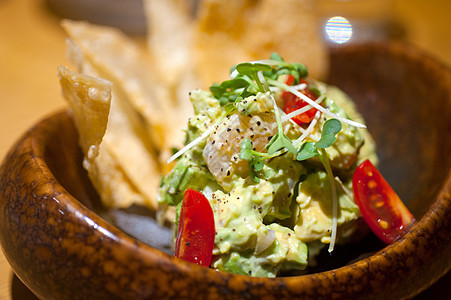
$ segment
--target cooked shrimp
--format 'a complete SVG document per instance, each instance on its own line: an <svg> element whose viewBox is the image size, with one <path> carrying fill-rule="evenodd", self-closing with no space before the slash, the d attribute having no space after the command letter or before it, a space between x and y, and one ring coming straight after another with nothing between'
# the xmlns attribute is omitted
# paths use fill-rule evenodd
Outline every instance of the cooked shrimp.
<svg viewBox="0 0 451 300"><path fill-rule="evenodd" d="M249 173L247 161L244 161L239 158L241 143L246 138L250 140L255 150L261 152L265 150L265 147L277 130L272 124L276 121L274 115L271 111L258 114L244 116L238 113L233 114L227 117L221 124L217 125L213 132L209 137L203 152L203 155L209 169L220 185L227 190L231 188L231 183L233 175L235 174L243 178L247 177Z"/></svg>

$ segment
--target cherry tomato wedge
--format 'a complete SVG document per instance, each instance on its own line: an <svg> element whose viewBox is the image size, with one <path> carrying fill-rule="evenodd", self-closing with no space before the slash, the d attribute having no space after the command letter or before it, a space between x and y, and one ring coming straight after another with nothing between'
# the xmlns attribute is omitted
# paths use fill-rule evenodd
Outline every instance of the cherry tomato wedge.
<svg viewBox="0 0 451 300"><path fill-rule="evenodd" d="M413 216L388 183L370 161L366 160L357 167L353 176L353 188L355 200L360 209L363 218L375 235L388 244L393 242L405 234L413 224L415 220Z"/></svg>
<svg viewBox="0 0 451 300"><path fill-rule="evenodd" d="M282 98L284 101L283 111L287 114L299 109L309 104L308 103L296 96L290 92L284 91L282 94ZM292 118L292 120L298 124L298 125L310 123L314 117L317 111L316 107L311 109L307 111ZM306 89L299 91L308 97L313 100L317 100L317 96L307 87ZM286 82L287 85L292 85L295 79L293 75L288 75ZM305 80L301 79L300 83L307 83Z"/></svg>
<svg viewBox="0 0 451 300"><path fill-rule="evenodd" d="M192 189L187 189L184 196L180 212L177 234L175 252L175 256L194 263L205 266L209 266L211 261L215 235L215 228L213 212L209 202L205 196L201 193Z"/></svg>

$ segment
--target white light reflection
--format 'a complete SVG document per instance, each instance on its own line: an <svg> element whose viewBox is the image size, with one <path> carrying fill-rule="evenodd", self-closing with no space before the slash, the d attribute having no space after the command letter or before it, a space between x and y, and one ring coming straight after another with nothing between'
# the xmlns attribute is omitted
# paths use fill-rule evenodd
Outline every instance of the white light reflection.
<svg viewBox="0 0 451 300"><path fill-rule="evenodd" d="M91 227L95 230L97 230L101 232L102 234L106 236L112 240L116 242L120 242L119 241L118 237L106 229L99 225L87 216L83 215L81 212L77 211L74 213L78 216L77 217L82 219Z"/></svg>
<svg viewBox="0 0 451 300"><path fill-rule="evenodd" d="M340 16L334 16L327 21L325 28L326 33L329 39L335 43L340 44L346 43L351 39L352 35L352 26L349 21L345 18Z"/></svg>

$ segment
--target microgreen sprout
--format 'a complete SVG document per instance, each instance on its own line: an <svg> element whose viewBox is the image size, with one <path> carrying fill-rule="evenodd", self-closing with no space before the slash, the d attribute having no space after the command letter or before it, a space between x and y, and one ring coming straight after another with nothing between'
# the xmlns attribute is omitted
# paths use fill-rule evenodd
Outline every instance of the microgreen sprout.
<svg viewBox="0 0 451 300"><path fill-rule="evenodd" d="M251 141L245 137L241 144L240 153L239 157L243 160L247 160L249 165L249 170L251 178L257 183L260 181L256 173L263 169L265 161L277 156L281 153L274 153L272 154L260 152L253 150L253 146Z"/></svg>
<svg viewBox="0 0 451 300"><path fill-rule="evenodd" d="M320 156L318 149L324 149L331 146L335 142L336 138L336 134L341 130L342 126L340 122L336 119L330 119L325 122L320 140L315 143L313 142L307 142L302 145L299 149L297 153L297 160L300 161L317 156Z"/></svg>
<svg viewBox="0 0 451 300"><path fill-rule="evenodd" d="M331 240L328 250L330 254L334 248L336 238L337 226L337 215L338 205L337 194L334 176L330 164L325 148L330 147L336 140L336 135L342 130L342 124L336 119L329 119L324 123L321 137L319 141L315 143L313 142L307 142L302 145L298 151L296 158L299 161L305 160L317 156L322 163L326 171L330 184L332 193L333 213L331 236Z"/></svg>
<svg viewBox="0 0 451 300"><path fill-rule="evenodd" d="M238 64L231 69L231 79L225 81L220 84L214 84L210 86L210 90L215 98L218 99L219 102L223 107L229 103L234 103L238 97L245 98L249 96L254 95L258 92L263 92L268 90L264 87L264 84L258 75L260 72L268 80L277 80L280 75L289 74L293 75L296 82L307 76L307 70L304 64L296 63L292 64L284 61L281 56L276 53L273 53L270 59Z"/></svg>
<svg viewBox="0 0 451 300"><path fill-rule="evenodd" d="M251 79L255 81L258 87L258 91L263 92L267 91L266 90L258 75L259 72L270 72L274 69L272 67L266 64L258 63L241 63L236 66L236 71L243 76L247 76L251 78Z"/></svg>

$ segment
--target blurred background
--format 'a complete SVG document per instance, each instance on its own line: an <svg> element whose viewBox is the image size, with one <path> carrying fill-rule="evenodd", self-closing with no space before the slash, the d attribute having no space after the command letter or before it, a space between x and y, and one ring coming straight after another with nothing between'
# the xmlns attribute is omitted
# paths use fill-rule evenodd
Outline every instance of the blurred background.
<svg viewBox="0 0 451 300"><path fill-rule="evenodd" d="M141 0L0 0L0 160L4 159L8 151L19 137L35 123L49 114L67 107L61 95L56 75L57 66L68 63L65 57L65 34L59 26L61 18L82 19L105 25L116 26L131 36L136 42L144 47L146 43L146 23ZM324 42L329 48L348 43L356 43L374 40L401 40L419 47L447 65L451 67L451 0L311 0L317 6ZM0 299L33 299L33 297L13 274L2 253L0 253ZM444 287L447 283L451 284L451 278L448 274L440 283L419 298L430 299L438 295L446 296Z"/></svg>

